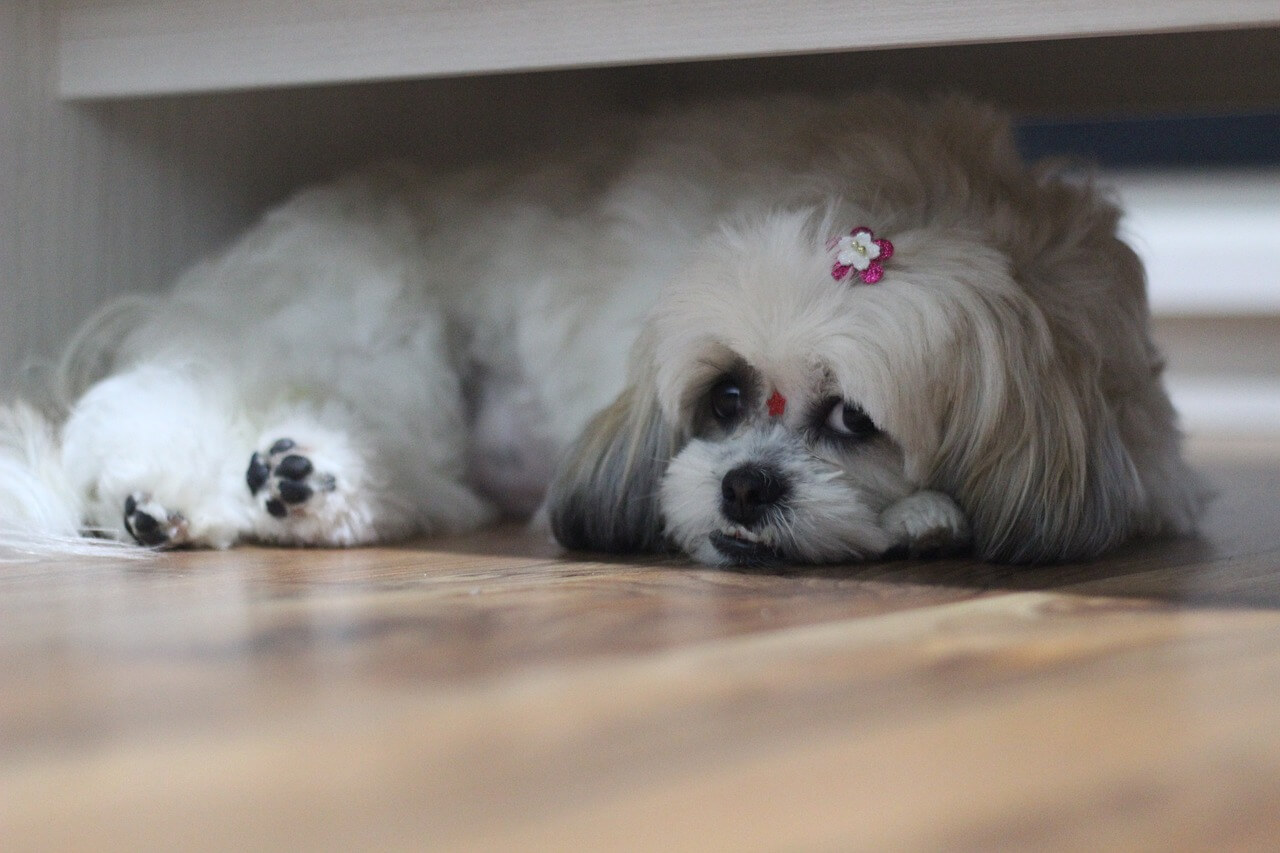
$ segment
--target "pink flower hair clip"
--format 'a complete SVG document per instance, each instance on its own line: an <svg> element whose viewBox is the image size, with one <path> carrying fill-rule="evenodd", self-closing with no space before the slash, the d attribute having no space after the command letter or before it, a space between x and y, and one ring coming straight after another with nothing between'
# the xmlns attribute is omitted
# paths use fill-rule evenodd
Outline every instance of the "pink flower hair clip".
<svg viewBox="0 0 1280 853"><path fill-rule="evenodd" d="M894 246L888 239L877 239L871 229L860 225L847 235L834 241L828 247L837 251L831 273L834 280L843 282L851 278L855 271L865 284L874 284L882 279L884 272L883 264L894 255Z"/></svg>

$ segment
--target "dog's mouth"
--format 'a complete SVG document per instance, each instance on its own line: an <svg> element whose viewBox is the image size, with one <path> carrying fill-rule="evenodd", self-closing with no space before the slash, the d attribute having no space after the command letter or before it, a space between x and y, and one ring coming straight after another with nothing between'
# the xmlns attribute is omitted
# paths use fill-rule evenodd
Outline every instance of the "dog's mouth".
<svg viewBox="0 0 1280 853"><path fill-rule="evenodd" d="M775 566L782 562L782 557L775 548L766 542L758 535L737 526L720 531L714 531L709 536L710 542L717 552L735 565L747 567L760 567Z"/></svg>

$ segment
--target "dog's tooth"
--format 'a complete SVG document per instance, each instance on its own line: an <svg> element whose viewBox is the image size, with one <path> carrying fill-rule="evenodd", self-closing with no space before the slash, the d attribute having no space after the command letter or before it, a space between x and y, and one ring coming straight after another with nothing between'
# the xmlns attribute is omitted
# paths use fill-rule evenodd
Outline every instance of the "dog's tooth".
<svg viewBox="0 0 1280 853"><path fill-rule="evenodd" d="M759 543L760 537L756 534L743 528L737 527L725 527L720 531L727 536L742 541L752 543Z"/></svg>

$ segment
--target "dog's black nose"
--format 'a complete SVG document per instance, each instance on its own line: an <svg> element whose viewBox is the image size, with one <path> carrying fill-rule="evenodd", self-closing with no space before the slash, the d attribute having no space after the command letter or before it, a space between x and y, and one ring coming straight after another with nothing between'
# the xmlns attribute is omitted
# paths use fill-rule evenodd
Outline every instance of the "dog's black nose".
<svg viewBox="0 0 1280 853"><path fill-rule="evenodd" d="M722 480L722 512L729 519L748 528L759 522L767 509L776 504L784 497L787 491L786 481L775 470L755 465L744 465L729 471Z"/></svg>

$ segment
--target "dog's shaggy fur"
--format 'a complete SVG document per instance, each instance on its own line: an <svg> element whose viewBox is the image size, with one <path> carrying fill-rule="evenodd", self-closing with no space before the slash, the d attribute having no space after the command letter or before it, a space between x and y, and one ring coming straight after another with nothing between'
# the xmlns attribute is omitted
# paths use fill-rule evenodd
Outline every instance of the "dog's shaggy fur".
<svg viewBox="0 0 1280 853"><path fill-rule="evenodd" d="M170 295L127 299L102 311L73 342L62 372L72 403L57 430L19 404L0 419L0 505L10 544L65 547L84 529L148 545L226 547L242 541L305 545L352 545L476 527L501 513L530 514L543 500L553 533L569 548L638 552L674 546L711 564L844 560L971 547L980 558L1021 562L1090 558L1134 536L1189 532L1200 508L1200 486L1180 457L1178 433L1151 342L1141 264L1116 234L1118 211L1090 187L1020 163L1001 117L957 98L913 105L878 94L828 103L797 99L752 100L666 113L534 166L438 177L401 166L374 169L296 196L229 248L186 273ZM830 239L866 224L897 247L878 284L834 280ZM775 391L787 402L781 414L765 405Z"/></svg>

